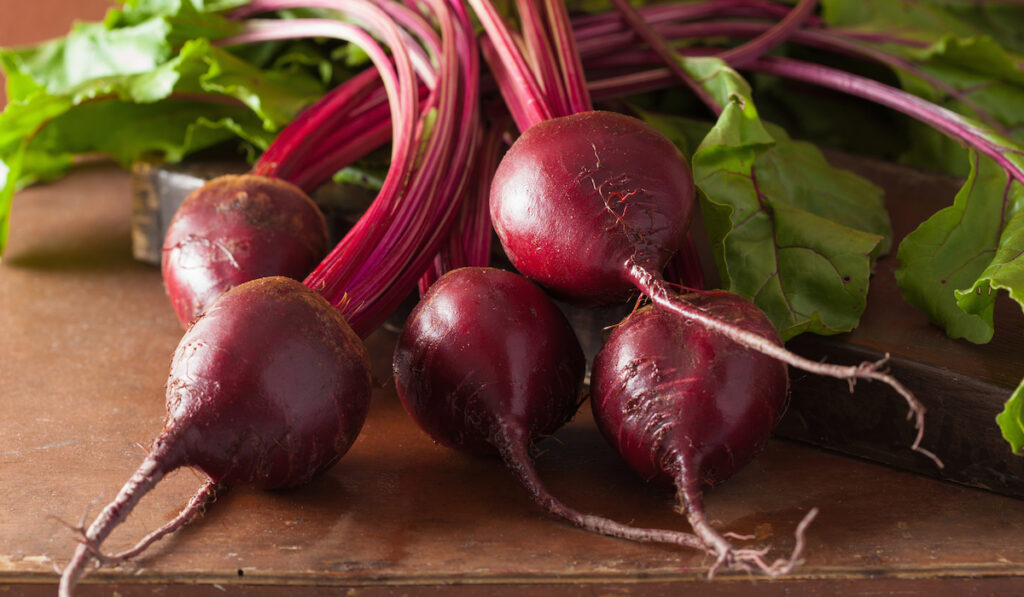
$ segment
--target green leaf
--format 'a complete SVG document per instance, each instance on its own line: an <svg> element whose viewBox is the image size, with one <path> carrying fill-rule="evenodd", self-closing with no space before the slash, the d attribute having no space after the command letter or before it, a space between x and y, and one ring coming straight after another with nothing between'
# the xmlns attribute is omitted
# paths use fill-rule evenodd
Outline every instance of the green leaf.
<svg viewBox="0 0 1024 597"><path fill-rule="evenodd" d="M18 147L7 156L0 160L0 248L5 247L9 236L11 200L16 189L17 182L20 177L20 172L25 150L25 143L20 143Z"/></svg>
<svg viewBox="0 0 1024 597"><path fill-rule="evenodd" d="M957 305L966 313L979 315L991 322L994 305L995 295L998 290L1005 290L1012 299L1024 307L1024 213L1021 209L1024 205L1024 188L1019 182L1013 182L1004 192L1003 211L1000 218L1003 225L995 252L987 266L978 277L970 289L955 291Z"/></svg>
<svg viewBox="0 0 1024 597"><path fill-rule="evenodd" d="M1024 102L1024 72L1018 66L1024 58L1008 52L987 36L957 38L946 34L926 48L920 49L892 44L885 47L886 51L908 61L910 66L894 69L903 88L914 94L983 123L1017 143L1024 143L1024 113L1019 108ZM925 125L915 122L912 138L913 145L902 161L914 166L941 170L962 176L968 175L962 149L958 143Z"/></svg>
<svg viewBox="0 0 1024 597"><path fill-rule="evenodd" d="M704 219L724 287L753 299L766 312L785 339L806 331L825 334L847 331L855 327L866 304L866 294L872 265L892 235L879 188L854 174L831 167L813 145L791 140L781 129L763 124L759 117L746 82L720 61L712 59L683 59L684 67L725 109L693 154L692 163ZM691 145L696 126L682 119L644 116L672 139Z"/></svg>
<svg viewBox="0 0 1024 597"><path fill-rule="evenodd" d="M291 121L298 112L323 94L323 83L306 71L279 71L259 69L205 40L193 40L181 47L179 52L157 65L158 55L153 54L139 73L124 62L110 61L106 68L93 71L103 76L82 80L67 76L66 69L75 62L65 55L59 60L23 60L32 53L1 52L0 60L14 67L12 80L18 87L17 99L12 100L0 117L0 184L0 241L5 240L12 193L27 183L56 176L70 166L72 155L101 152L126 165L141 157L156 154L175 162L191 152L234 137L261 149L268 145L274 133Z"/></svg>
<svg viewBox="0 0 1024 597"><path fill-rule="evenodd" d="M924 32L950 33L959 36L969 36L978 33L972 25L949 11L939 3L919 0L821 0L822 15L826 23L831 26L844 27L869 25L885 27L891 31L900 30L906 33L909 29Z"/></svg>
<svg viewBox="0 0 1024 597"><path fill-rule="evenodd" d="M905 299L926 313L934 321L943 326L949 336L981 343L989 341L993 333L993 288L1004 288L1023 305L1024 278L1020 275L1022 266L1017 256L1024 248L1021 213L1024 208L1024 188L1019 182L1011 180L1005 170L993 161L972 151L970 155L970 176L950 206L935 213L902 241L898 254L900 265L896 272L896 278Z"/></svg>
<svg viewBox="0 0 1024 597"><path fill-rule="evenodd" d="M1015 52L1024 52L1024 14L1019 5L996 2L966 2L955 0L821 0L822 14L826 22L832 26L881 28L902 34L939 36L949 34L959 37L970 37L984 34L994 38L1001 45Z"/></svg>
<svg viewBox="0 0 1024 597"><path fill-rule="evenodd" d="M1008 7L996 10L992 3L960 3L937 0L827 0L823 3L826 20L834 26L871 34L876 41L859 42L892 57L888 64L905 90L981 122L1019 144L1024 143L1024 113L1019 108L1024 102L1024 72L1020 29L1013 35L999 35L999 24L1024 23L1024 9ZM961 146L946 136L921 123L913 122L908 127L910 145L900 158L906 164L923 169L938 170L965 177L969 174ZM924 47L892 42L892 37L913 39L925 43Z"/></svg>
<svg viewBox="0 0 1024 597"><path fill-rule="evenodd" d="M1004 406L1004 410L995 418L1004 438L1011 446L1012 451L1016 454L1021 454L1024 447L1024 381L1015 390Z"/></svg>

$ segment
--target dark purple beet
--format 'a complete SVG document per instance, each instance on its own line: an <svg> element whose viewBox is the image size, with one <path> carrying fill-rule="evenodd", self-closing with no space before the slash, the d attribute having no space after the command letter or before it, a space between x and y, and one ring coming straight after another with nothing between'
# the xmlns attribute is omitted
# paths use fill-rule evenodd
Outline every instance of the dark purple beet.
<svg viewBox="0 0 1024 597"><path fill-rule="evenodd" d="M186 512L195 511L213 494L212 487L242 485L260 488L284 488L302 484L334 464L352 445L366 418L371 394L369 359L366 349L337 309L295 279L271 276L244 283L226 292L186 331L173 357L166 391L167 415L163 428L140 467L88 529L61 579L61 595L69 595L108 534L128 515L139 499L169 472L182 466L193 466L210 478L185 513L154 536L161 536L187 521ZM154 539L151 535L130 553L136 554Z"/></svg>
<svg viewBox="0 0 1024 597"><path fill-rule="evenodd" d="M757 333L706 312L684 300L667 284L663 274L666 264L683 245L694 199L693 179L685 159L666 137L636 118L611 112L589 111L542 121L528 128L511 147L499 165L491 187L490 208L494 226L509 259L522 274L561 297L578 304L599 305L621 303L638 290L654 304L727 337L740 344L807 371L853 382L862 379L886 382L906 400L919 432L911 448L941 463L920 445L924 428L924 408L909 391L877 363L843 366L808 360Z"/></svg>
<svg viewBox="0 0 1024 597"><path fill-rule="evenodd" d="M706 327L654 306L645 306L616 327L595 360L591 375L591 405L599 429L629 465L645 479L675 485L680 502L698 536L718 559L718 565L751 565L773 575L786 571L799 552L789 561L768 567L754 550L736 550L706 521L701 494L704 487L726 480L745 465L763 448L784 409L788 395L787 365L775 359L739 344ZM755 333L774 343L782 344L776 331L762 311L751 302L733 293L718 292L681 297L707 314Z"/></svg>
<svg viewBox="0 0 1024 597"><path fill-rule="evenodd" d="M162 253L162 271L166 290L179 320L186 325L192 322L223 292L244 282L262 277L280 275L302 280L326 255L328 242L325 219L315 204L300 188L280 179L249 174L219 176L191 193L176 212L165 235Z"/></svg>
<svg viewBox="0 0 1024 597"><path fill-rule="evenodd" d="M394 361L396 388L404 407L420 427L440 444L471 452L498 452L537 504L550 513L589 531L640 541L656 541L700 549L700 541L690 534L655 529L639 529L572 510L553 497L538 479L530 452L533 441L556 430L573 416L578 408L585 365L582 350L568 321L542 290L518 274L491 268L461 268L445 274L432 285L408 318L397 344Z"/></svg>
<svg viewBox="0 0 1024 597"><path fill-rule="evenodd" d="M671 485L678 480L683 465L698 484L713 485L724 480L748 463L764 446L782 413L789 390L786 364L742 346L698 324L694 324L661 309L649 305L632 314L614 330L595 359L591 380L591 404L600 430L634 470L644 478ZM688 295L685 299L708 313L741 326L780 344L778 334L766 316L753 303L733 293Z"/></svg>
<svg viewBox="0 0 1024 597"><path fill-rule="evenodd" d="M574 416L580 403L585 366L584 356L574 332L563 314L536 285L513 273L491 268L460 268L441 277L430 288L408 318L397 345L394 360L396 388L406 410L425 432L438 442L449 447L477 453L495 452L496 445L508 440L530 442L554 432Z"/></svg>
<svg viewBox="0 0 1024 597"><path fill-rule="evenodd" d="M659 131L635 118L614 112L590 111L544 121L530 127L515 141L501 162L494 177L490 200L493 225L513 265L524 274L561 298L588 305L621 303L637 290L628 272L630 263L659 273L682 245L691 218L694 201L694 185L689 166L677 147Z"/></svg>

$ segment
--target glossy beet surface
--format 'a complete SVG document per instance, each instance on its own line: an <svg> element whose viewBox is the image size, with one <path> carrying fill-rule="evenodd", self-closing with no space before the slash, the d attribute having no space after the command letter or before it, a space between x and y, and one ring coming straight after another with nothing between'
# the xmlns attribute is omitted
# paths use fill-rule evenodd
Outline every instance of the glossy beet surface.
<svg viewBox="0 0 1024 597"><path fill-rule="evenodd" d="M596 357L591 376L591 402L596 421L607 439L641 477L668 484L679 481L680 466L703 484L712 485L733 475L762 449L784 409L788 395L788 379L786 365L770 357L741 346L719 334L656 307L648 306L633 314L613 331L608 341ZM711 314L779 343L778 335L763 312L748 300L732 293L692 295L681 297Z"/></svg>
<svg viewBox="0 0 1024 597"><path fill-rule="evenodd" d="M694 199L694 185L688 163L673 143L662 134L636 118L612 112L590 111L545 121L532 126L518 138L501 161L493 180L489 204L494 225L507 255L518 270L559 297L581 304L609 304L623 301L636 291L627 271L631 261L651 271L661 272L672 255L680 248L689 225Z"/></svg>
<svg viewBox="0 0 1024 597"><path fill-rule="evenodd" d="M433 284L410 315L399 338L394 359L396 389L409 415L436 441L446 446L476 452L494 452L494 443L512 438L525 442L555 431L572 417L578 408L585 363L577 338L565 317L540 288L517 274L490 268L461 268L444 275Z"/></svg>
<svg viewBox="0 0 1024 597"><path fill-rule="evenodd" d="M279 179L246 174L220 176L190 194L176 213L165 236L162 254L162 269L165 286L178 319L187 325L201 314L223 292L246 281L275 274L302 280L327 253L327 231L324 217L310 198L300 188Z"/></svg>
<svg viewBox="0 0 1024 597"><path fill-rule="evenodd" d="M183 525L211 502L219 489L237 484L270 489L297 486L333 465L352 445L366 418L370 400L370 368L367 350L339 312L318 294L289 277L269 277L246 282L224 293L185 333L174 354L166 392L167 415L163 429L137 470L83 533L77 550L61 576L60 595L70 595L109 533L127 517L139 500L169 472L183 466L195 466L210 477L181 514L125 552L136 556L154 541Z"/></svg>
<svg viewBox="0 0 1024 597"><path fill-rule="evenodd" d="M273 277L250 281L227 292L185 333L174 355L167 385L168 416L164 433L178 436L187 464L200 468L216 481L267 488L299 485L334 464L356 438L367 416L371 393L368 355L362 342L349 327L341 314L319 295L291 278Z"/></svg>

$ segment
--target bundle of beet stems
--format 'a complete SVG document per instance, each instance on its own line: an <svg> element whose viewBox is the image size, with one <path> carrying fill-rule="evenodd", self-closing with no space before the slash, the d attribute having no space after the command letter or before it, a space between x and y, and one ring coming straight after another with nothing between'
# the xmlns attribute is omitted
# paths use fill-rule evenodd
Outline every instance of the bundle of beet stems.
<svg viewBox="0 0 1024 597"><path fill-rule="evenodd" d="M292 179L309 188L382 142L381 128L391 123L392 160L384 185L368 211L303 283L279 276L259 278L228 289L191 324L175 352L167 385L167 419L140 467L82 535L77 550L61 576L60 595L70 595L91 564L120 563L136 556L157 540L186 523L224 488L239 484L262 488L295 487L332 466L352 445L367 415L370 393L369 360L360 338L375 329L429 272L470 186L478 132L478 53L468 14L459 4L441 0L420 3L423 14L399 3L358 0L268 0L250 4L236 16L245 19L245 32L220 43L231 44L308 37L340 38L360 46L372 60L377 73L356 76L296 120L255 166L257 175ZM200 470L208 479L178 517L121 553L106 556L100 549L105 538L167 473L184 465ZM332 9L361 26L334 19L261 20L251 15L295 7ZM374 37L384 40L391 52L386 52Z"/></svg>

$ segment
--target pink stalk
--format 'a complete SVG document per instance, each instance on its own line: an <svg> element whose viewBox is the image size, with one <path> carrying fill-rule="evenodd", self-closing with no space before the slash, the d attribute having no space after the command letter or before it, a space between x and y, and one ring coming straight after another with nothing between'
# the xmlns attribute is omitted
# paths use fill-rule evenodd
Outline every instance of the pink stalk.
<svg viewBox="0 0 1024 597"><path fill-rule="evenodd" d="M902 70L921 79L968 107L986 124L998 132L1006 135L1006 128L960 90L931 75L908 60L861 43L857 38L837 29L814 28L791 30L787 41L875 62L897 70ZM749 37L760 36L770 30L771 25L761 22L727 20L677 24L665 22L649 26L654 34L673 41L698 38L731 37ZM634 66L648 62L639 51L624 52L633 45L629 36L618 33L604 37L590 37L586 31L577 31L583 36L580 40L581 55L591 64ZM714 51L702 51L700 55L715 55ZM597 56L603 54L609 58L598 61Z"/></svg>
<svg viewBox="0 0 1024 597"><path fill-rule="evenodd" d="M420 76L430 83L431 71L429 59L421 46L413 41L408 32L398 26L408 23L422 33L422 21L417 22L415 17L392 2L384 3L361 0L251 0L249 4L236 9L231 13L233 18L241 20L253 20L253 14L298 8L319 8L336 11L347 19L355 22L350 25L367 34L384 39L390 48L401 47L401 52L406 53ZM424 41L429 44L437 39L429 35Z"/></svg>
<svg viewBox="0 0 1024 597"><path fill-rule="evenodd" d="M775 25L754 39L737 47L722 52L718 57L727 62L735 68L739 68L753 60L768 53L772 49L782 43L810 17L817 5L817 0L800 0L789 14Z"/></svg>
<svg viewBox="0 0 1024 597"><path fill-rule="evenodd" d="M1010 160L1007 156L1015 156L1019 159L1024 158L1024 152L1015 148L1015 144L988 130L964 116L906 92L870 79L821 65L777 57L762 57L746 66L751 70L768 73L825 87L874 102L905 114L922 122L991 158L1013 178L1024 184L1024 170L1017 162Z"/></svg>
<svg viewBox="0 0 1024 597"><path fill-rule="evenodd" d="M479 80L477 58L478 51L467 16L457 4L450 6L443 0L429 0L429 6L437 15L437 21L442 30L442 48L437 80L436 118L418 163L408 179L405 200L396 203L388 216L389 225L376 248L345 275L334 278L340 264L329 257L307 280L307 284L321 289L323 295L342 310L357 333L365 334L376 327L415 287L418 279L430 264L457 213L458 199L471 169L474 131L477 125ZM350 244L362 244L363 230L357 226L338 246L339 255L343 255ZM388 284L380 284L378 280L389 280Z"/></svg>
<svg viewBox="0 0 1024 597"><path fill-rule="evenodd" d="M521 123L517 120L517 125L523 131L525 126L552 118L552 111L545 101L539 85L529 69L523 56L519 51L506 24L490 0L467 0L479 18L488 36L493 41L493 52L502 64L507 76L502 78L498 83L504 83L508 89L519 90L513 95L519 99L515 103L519 104L516 111L527 115L528 121Z"/></svg>
<svg viewBox="0 0 1024 597"><path fill-rule="evenodd" d="M700 2L692 2L656 4L636 8L646 23L653 26L662 23L683 21L687 22L716 17L745 18L762 18L777 21L786 17L790 10L786 6L765 0L705 0ZM623 23L619 15L614 12L606 12L573 19L573 24L578 38L601 37L618 33L630 32L630 28ZM806 21L809 26L817 26L821 22L813 16Z"/></svg>
<svg viewBox="0 0 1024 597"><path fill-rule="evenodd" d="M656 33L644 20L642 16L629 4L628 0L612 0L624 18L633 28L636 34L648 44L652 50L662 58L668 67L690 91L704 103L716 116L721 114L723 108L682 66L678 61L674 59L675 54L662 37Z"/></svg>
<svg viewBox="0 0 1024 597"><path fill-rule="evenodd" d="M565 87L569 95L569 106L572 114L593 109L580 56L576 44L571 23L564 2L557 0L545 0L546 11L553 36L555 45L560 51L557 53Z"/></svg>
<svg viewBox="0 0 1024 597"><path fill-rule="evenodd" d="M419 288L421 295L442 275L452 270L462 267L484 266L490 263L492 234L489 207L490 184L501 156L507 116L492 114L480 135L479 154L469 183L465 189L466 196L457 222L431 267L419 280Z"/></svg>
<svg viewBox="0 0 1024 597"><path fill-rule="evenodd" d="M516 0L521 19L526 58L553 113L557 115L569 114L570 103L561 80L561 75L558 69L558 63L555 59L550 32L535 0Z"/></svg>
<svg viewBox="0 0 1024 597"><path fill-rule="evenodd" d="M306 161L290 178L293 183L304 189L313 189L329 179L340 169L350 165L386 143L392 138L392 126L389 109L385 101L376 101L369 99L349 115L348 121L327 131L327 135L319 142ZM426 102L428 98L428 89L424 86L420 86L420 102Z"/></svg>
<svg viewBox="0 0 1024 597"><path fill-rule="evenodd" d="M316 148L323 136L345 118L360 100L366 97L380 81L377 69L371 68L356 75L334 89L309 108L305 110L283 130L257 161L252 170L256 174L292 180L291 175L294 168L309 158L310 148Z"/></svg>

